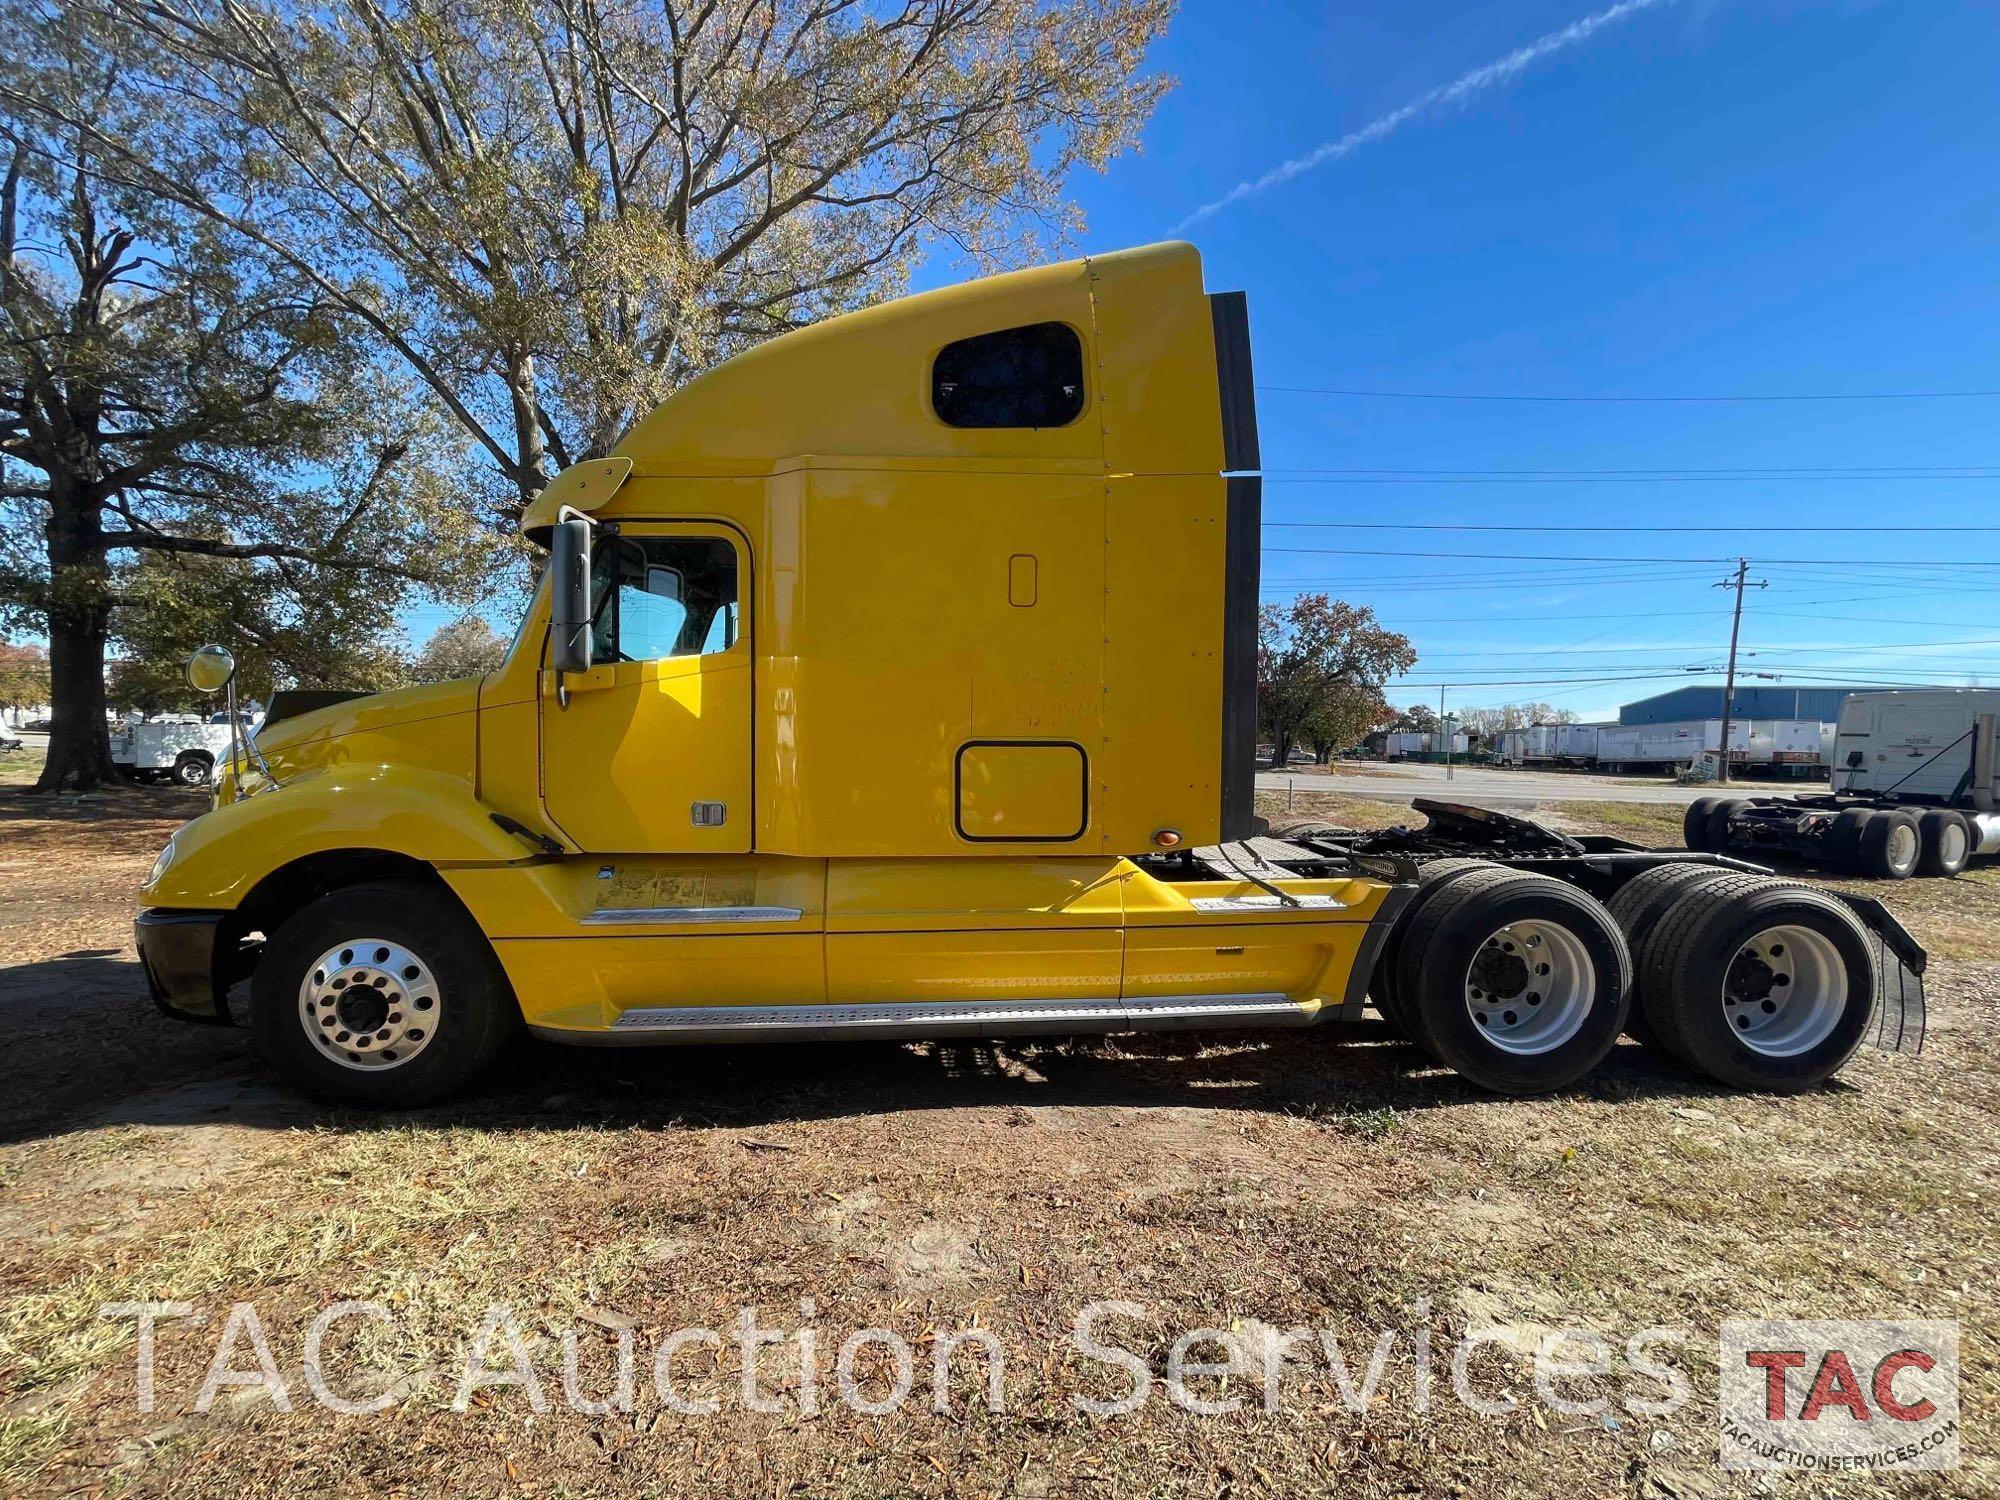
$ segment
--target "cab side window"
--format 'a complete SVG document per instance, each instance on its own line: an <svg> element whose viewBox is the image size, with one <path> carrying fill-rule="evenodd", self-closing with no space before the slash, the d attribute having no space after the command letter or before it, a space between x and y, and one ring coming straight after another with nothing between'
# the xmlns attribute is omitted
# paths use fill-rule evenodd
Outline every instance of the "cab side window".
<svg viewBox="0 0 2000 1500"><path fill-rule="evenodd" d="M719 537L612 537L601 544L593 560L592 653L593 661L636 661L721 653L736 643L738 610L737 557L731 543Z"/></svg>

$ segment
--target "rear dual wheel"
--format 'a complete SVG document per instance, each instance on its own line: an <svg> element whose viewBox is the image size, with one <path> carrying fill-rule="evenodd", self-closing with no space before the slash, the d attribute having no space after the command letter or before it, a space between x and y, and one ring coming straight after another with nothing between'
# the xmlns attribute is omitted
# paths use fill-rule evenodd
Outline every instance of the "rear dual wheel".
<svg viewBox="0 0 2000 1500"><path fill-rule="evenodd" d="M1932 809L1922 814L1918 820L1922 849L1916 872L1922 875L1950 878L1959 875L1969 863L1978 840L1974 825L1960 813L1946 809Z"/></svg>
<svg viewBox="0 0 2000 1500"><path fill-rule="evenodd" d="M1697 886L1728 876L1731 872L1705 864L1677 863L1655 866L1628 880L1614 895L1607 908L1623 934L1636 966L1656 925L1682 897ZM1626 1032L1641 1043L1652 1044L1658 1038L1642 1004L1635 999L1627 1019Z"/></svg>
<svg viewBox="0 0 2000 1500"><path fill-rule="evenodd" d="M1730 817L1748 799L1725 796L1707 796L1694 799L1685 809L1683 822L1684 846L1692 852L1722 853L1728 849Z"/></svg>
<svg viewBox="0 0 2000 1500"><path fill-rule="evenodd" d="M1443 875L1409 912L1396 952L1394 988L1402 1025L1427 1051L1475 1085L1511 1095L1547 1092L1575 1082L1605 1057L1627 1019L1632 964L1625 941L1607 910L1586 892L1545 876L1475 862L1476 867Z"/></svg>
<svg viewBox="0 0 2000 1500"><path fill-rule="evenodd" d="M1855 915L1834 896L1795 882L1750 875L1727 875L1690 885L1653 924L1638 952L1638 1004L1661 1047L1694 1070L1735 1088L1790 1092L1812 1087L1838 1072L1864 1037L1873 1014L1877 969L1872 943Z"/></svg>

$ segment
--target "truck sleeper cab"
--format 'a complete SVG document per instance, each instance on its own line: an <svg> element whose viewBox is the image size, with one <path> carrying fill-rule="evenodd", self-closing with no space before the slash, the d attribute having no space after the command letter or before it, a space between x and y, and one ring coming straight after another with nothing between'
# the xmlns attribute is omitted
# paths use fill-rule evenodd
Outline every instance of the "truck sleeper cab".
<svg viewBox="0 0 2000 1500"><path fill-rule="evenodd" d="M442 1096L474 1075L515 1028L578 1044L1309 1025L1375 1003L1434 1055L1482 1085L1515 1092L1563 1086L1600 1061L1629 1017L1632 961L1624 930L1582 885L1488 864L1473 880L1406 856L1244 841L1252 836L1260 492L1246 312L1241 294L1207 295L1193 248L1168 244L1000 276L846 315L758 346L692 382L637 425L611 453L558 475L522 518L550 559L504 665L480 679L271 711L249 757L223 774L214 810L176 832L143 889L137 943L155 1000L176 1015L248 1022L267 1057L298 1085L340 1102L409 1106ZM1844 1023L1789 1059L1777 1087L1824 1077L1859 1037Z"/></svg>

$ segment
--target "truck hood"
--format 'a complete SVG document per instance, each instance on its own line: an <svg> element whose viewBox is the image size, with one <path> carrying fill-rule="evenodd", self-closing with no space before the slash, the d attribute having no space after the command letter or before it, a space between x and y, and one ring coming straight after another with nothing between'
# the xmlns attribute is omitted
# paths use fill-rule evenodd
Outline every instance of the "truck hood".
<svg viewBox="0 0 2000 1500"><path fill-rule="evenodd" d="M265 726L255 741L280 782L290 773L345 761L364 760L418 765L469 776L470 716L477 712L480 679L471 678L369 695L321 708Z"/></svg>

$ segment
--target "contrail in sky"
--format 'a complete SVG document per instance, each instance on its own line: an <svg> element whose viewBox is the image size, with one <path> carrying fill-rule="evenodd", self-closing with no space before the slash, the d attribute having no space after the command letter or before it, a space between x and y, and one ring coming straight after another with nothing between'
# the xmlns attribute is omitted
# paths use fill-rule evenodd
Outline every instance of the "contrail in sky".
<svg viewBox="0 0 2000 1500"><path fill-rule="evenodd" d="M1228 207L1348 155L1363 146L1386 137L1414 119L1444 108L1464 105L1489 89L1508 83L1539 60L1580 45L1601 30L1638 13L1678 2L1674 0L1623 0L1552 32L1497 60L1471 70L1449 84L1433 88L1392 111L1335 140L1324 143L1307 154L1285 162L1254 179L1242 181L1222 197L1198 208L1173 228L1176 234Z"/></svg>

